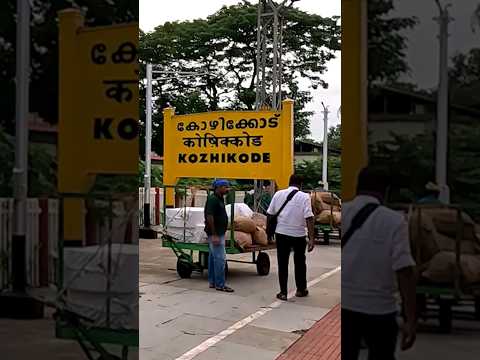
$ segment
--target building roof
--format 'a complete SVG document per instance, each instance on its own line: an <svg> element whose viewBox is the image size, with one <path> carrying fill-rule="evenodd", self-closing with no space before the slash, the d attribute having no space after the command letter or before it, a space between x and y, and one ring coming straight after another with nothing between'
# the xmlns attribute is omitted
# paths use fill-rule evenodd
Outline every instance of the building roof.
<svg viewBox="0 0 480 360"><path fill-rule="evenodd" d="M58 127L47 122L43 119L36 113L30 113L29 116L28 123L28 127L30 131L46 133L57 133L58 131Z"/></svg>

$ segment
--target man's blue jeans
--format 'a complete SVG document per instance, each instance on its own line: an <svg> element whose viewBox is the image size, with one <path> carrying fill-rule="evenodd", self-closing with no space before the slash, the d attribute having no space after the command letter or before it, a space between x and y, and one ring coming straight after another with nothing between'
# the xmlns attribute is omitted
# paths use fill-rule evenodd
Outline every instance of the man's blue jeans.
<svg viewBox="0 0 480 360"><path fill-rule="evenodd" d="M208 274L208 278L209 284L213 285L217 288L223 288L225 285L225 263L226 259L225 250L225 236L219 236L220 240L220 244L216 245L212 245L212 237L208 237L209 247Z"/></svg>

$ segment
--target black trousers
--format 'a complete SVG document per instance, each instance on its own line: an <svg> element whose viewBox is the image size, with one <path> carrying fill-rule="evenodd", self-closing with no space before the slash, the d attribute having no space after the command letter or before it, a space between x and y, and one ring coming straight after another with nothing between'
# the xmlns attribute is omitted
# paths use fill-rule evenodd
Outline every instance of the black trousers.
<svg viewBox="0 0 480 360"><path fill-rule="evenodd" d="M288 272L290 253L293 248L294 255L295 277L297 290L302 291L306 290L307 286L306 267L306 237L293 237L280 234L275 235L277 250L278 268L278 272L280 288L281 293L286 294L288 293Z"/></svg>
<svg viewBox="0 0 480 360"><path fill-rule="evenodd" d="M362 338L365 340L369 353L368 360L395 360L395 354L398 332L398 327L396 319L396 313L384 315L372 315L360 313L344 309L341 309L341 356L342 360L358 360Z"/></svg>

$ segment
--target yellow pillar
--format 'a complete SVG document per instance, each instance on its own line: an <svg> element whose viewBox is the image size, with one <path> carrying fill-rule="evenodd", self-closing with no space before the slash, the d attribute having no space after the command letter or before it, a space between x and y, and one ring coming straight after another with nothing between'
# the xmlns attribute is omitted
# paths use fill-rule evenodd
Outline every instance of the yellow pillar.
<svg viewBox="0 0 480 360"><path fill-rule="evenodd" d="M366 28L367 24L366 1L360 0L342 0L342 53L341 62L342 82L341 86L342 118L341 128L342 132L342 199L347 201L353 198L355 194L356 180L359 170L366 165L368 157L367 144L366 92L367 88L366 74L367 70L366 53L367 46L366 35Z"/></svg>
<svg viewBox="0 0 480 360"><path fill-rule="evenodd" d="M74 9L59 11L59 92L60 96L59 100L58 143L58 161L61 165L58 169L58 189L60 193L72 192L80 193L91 186L94 178L80 176L78 170L84 167L84 163L77 163L83 156L75 155L73 151L84 152L82 144L74 148L68 153L62 151L64 141L74 138L74 134L67 134L75 131L75 127L71 125L76 119L75 104L77 94L73 89L80 80L78 71L75 69L77 60L77 33L84 25L84 18L78 10ZM74 241L84 242L84 200L80 198L64 198L63 214L64 242ZM78 142L83 141L79 137Z"/></svg>
<svg viewBox="0 0 480 360"><path fill-rule="evenodd" d="M283 146L283 153L284 151L283 157L284 161L282 175L280 179L276 179L278 189L284 189L288 187L289 178L294 172L294 138L293 134L294 130L294 100L290 99L286 99L282 101L282 121L287 122L290 126L284 128L283 139L285 144L289 144L289 146Z"/></svg>
<svg viewBox="0 0 480 360"><path fill-rule="evenodd" d="M175 161L175 159L164 156L163 171L163 183L165 186L172 186L176 185L177 179L175 175L172 175L171 166L171 162ZM165 190L165 203L166 207L171 207L175 206L175 192L173 188L167 188ZM170 123L174 114L174 108L170 107L163 110L164 124ZM168 134L166 130L168 128L164 125L164 143L168 136L172 136L172 134ZM165 150L164 153L165 156Z"/></svg>

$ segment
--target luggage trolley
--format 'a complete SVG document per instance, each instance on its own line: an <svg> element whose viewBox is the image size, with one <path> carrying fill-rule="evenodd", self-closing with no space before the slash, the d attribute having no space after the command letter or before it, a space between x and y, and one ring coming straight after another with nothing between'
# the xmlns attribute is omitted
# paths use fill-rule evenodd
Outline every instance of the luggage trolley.
<svg viewBox="0 0 480 360"><path fill-rule="evenodd" d="M456 211L455 263L453 278L453 282L447 283L435 283L421 276L418 277L416 289L417 299L417 316L421 318L437 317L440 331L447 333L451 332L453 319L454 318L453 307L460 304L469 304L473 305L473 318L478 321L480 318L480 283L474 284L465 284L462 279L461 258L461 241L463 237L464 229L464 225L461 207L453 205L420 204L390 204L390 208L401 211L407 214L409 222L409 229L411 236L416 232L419 233L421 224L420 221L423 209L452 209ZM419 243L411 244L413 255L417 264L421 264ZM417 227L412 226L410 220L414 210L418 210L417 215Z"/></svg>
<svg viewBox="0 0 480 360"><path fill-rule="evenodd" d="M182 278L190 278L193 271L203 274L203 271L208 269L208 263L209 245L206 243L191 243L185 242L186 232L184 223L184 230L183 239L177 239L167 234L166 213L166 205L164 200L163 204L162 223L163 229L161 230L162 246L172 249L177 258L177 273ZM269 274L270 270L270 257L266 251L276 249L276 244L260 245L254 245L245 249L242 249L236 245L234 237L234 229L233 225L235 202L235 191L231 191L227 196L231 199L231 217L229 233L231 237L226 241L225 250L227 255L235 255L247 253L252 253L252 261L247 261L232 259L227 259L225 266L225 271L228 275L228 262L252 264L256 265L258 275L265 276ZM163 189L172 188L176 190L182 190L186 192L187 188L184 186L164 186ZM198 261L194 260L194 253L198 251ZM186 201L184 207L184 214L186 214Z"/></svg>

